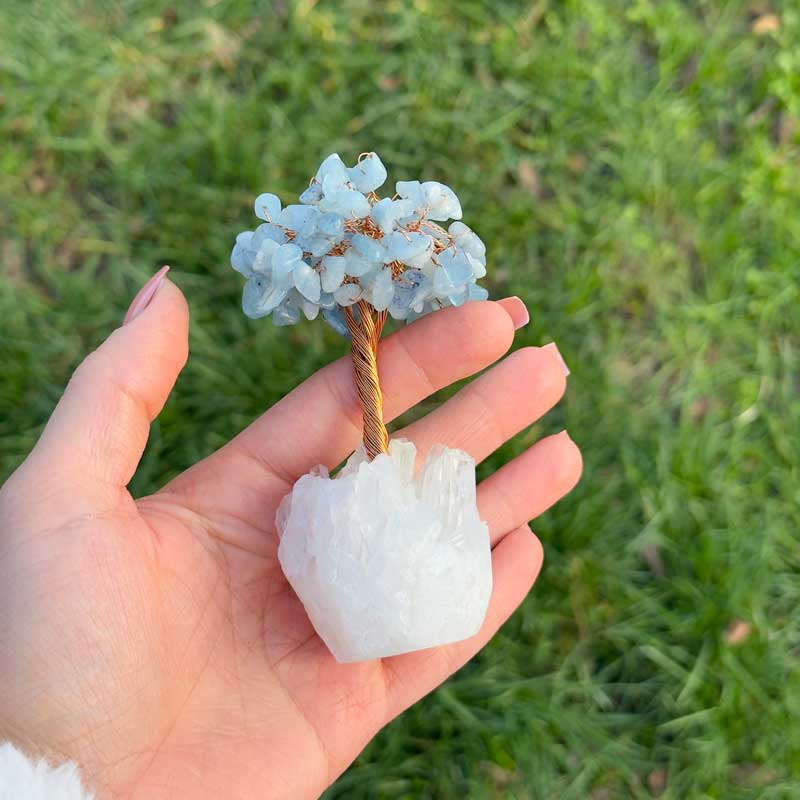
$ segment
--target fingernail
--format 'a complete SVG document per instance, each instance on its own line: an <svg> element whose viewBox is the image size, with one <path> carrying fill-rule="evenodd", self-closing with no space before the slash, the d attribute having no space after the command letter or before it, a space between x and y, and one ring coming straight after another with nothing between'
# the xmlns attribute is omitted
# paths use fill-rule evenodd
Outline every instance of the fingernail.
<svg viewBox="0 0 800 800"><path fill-rule="evenodd" d="M516 296L512 296L498 301L511 318L513 322L516 331L528 323L530 319L528 309L522 300Z"/></svg>
<svg viewBox="0 0 800 800"><path fill-rule="evenodd" d="M170 267L165 265L154 275L147 281L134 298L123 320L123 325L129 323L143 312L148 306L162 284Z"/></svg>
<svg viewBox="0 0 800 800"><path fill-rule="evenodd" d="M559 351L557 346L553 341L543 346L542 350L547 350L552 352L555 356L560 364L563 370L565 376L570 376L570 371L567 365Z"/></svg>

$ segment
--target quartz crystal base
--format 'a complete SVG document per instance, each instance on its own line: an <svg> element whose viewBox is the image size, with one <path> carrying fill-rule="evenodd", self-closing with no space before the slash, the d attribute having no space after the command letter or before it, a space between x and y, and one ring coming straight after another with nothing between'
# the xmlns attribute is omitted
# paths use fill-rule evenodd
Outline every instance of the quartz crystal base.
<svg viewBox="0 0 800 800"><path fill-rule="evenodd" d="M485 617L492 586L490 541L487 527L476 511L475 462L464 452L439 446L433 448L415 477L416 448L408 441L392 440L388 452L368 461L361 447L334 478L322 467L300 478L279 508L276 523L281 538L278 554L285 575L302 602L316 630L338 662L354 662L395 655L461 640L477 633Z"/></svg>

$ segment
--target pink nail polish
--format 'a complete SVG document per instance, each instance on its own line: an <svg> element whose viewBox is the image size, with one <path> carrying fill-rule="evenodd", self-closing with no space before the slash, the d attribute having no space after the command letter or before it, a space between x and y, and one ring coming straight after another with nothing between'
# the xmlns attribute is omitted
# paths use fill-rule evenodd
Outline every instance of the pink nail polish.
<svg viewBox="0 0 800 800"><path fill-rule="evenodd" d="M554 353L554 354L562 368L565 376L570 376L570 371L567 365L559 351L557 345L553 342L547 344L542 347L543 350L548 350Z"/></svg>
<svg viewBox="0 0 800 800"><path fill-rule="evenodd" d="M527 308L523 301L518 296L512 296L498 301L511 318L516 331L528 323L530 319L529 313Z"/></svg>
<svg viewBox="0 0 800 800"><path fill-rule="evenodd" d="M154 275L146 282L134 298L128 309L123 321L123 325L129 323L142 313L148 306L163 283L167 273L171 267L165 265Z"/></svg>

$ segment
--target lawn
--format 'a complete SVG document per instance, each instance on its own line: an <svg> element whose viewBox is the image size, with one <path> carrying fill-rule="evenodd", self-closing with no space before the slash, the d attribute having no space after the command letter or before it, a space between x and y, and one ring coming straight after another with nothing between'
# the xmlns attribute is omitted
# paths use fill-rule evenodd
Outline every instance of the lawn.
<svg viewBox="0 0 800 800"><path fill-rule="evenodd" d="M542 435L567 427L585 454L585 474L576 492L533 524L547 552L543 572L529 599L484 652L438 691L386 728L328 794L327 798L726 798L800 797L800 194L800 12L795 3L655 0L330 1L80 2L3 0L0 11L0 481L25 457L77 362L118 324L139 283L165 262L191 304L191 358L153 432L131 491L144 494L221 444L310 373L344 351L344 342L318 323L280 329L242 317L240 279L227 265L233 235L252 224L252 197L266 189L291 200L323 155L337 150L348 162L364 150L378 150L393 177L441 179L457 188L468 220L488 243L491 295L519 294L532 312L517 345L557 342L572 371L566 397L555 411L480 467L484 475Z"/></svg>

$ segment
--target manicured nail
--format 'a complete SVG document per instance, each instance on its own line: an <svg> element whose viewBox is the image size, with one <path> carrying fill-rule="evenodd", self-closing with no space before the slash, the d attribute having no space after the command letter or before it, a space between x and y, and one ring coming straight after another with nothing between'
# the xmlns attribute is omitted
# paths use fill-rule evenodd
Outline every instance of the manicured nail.
<svg viewBox="0 0 800 800"><path fill-rule="evenodd" d="M129 323L143 312L148 306L163 283L170 266L163 266L160 270L147 281L134 298L127 312L123 321L123 325Z"/></svg>
<svg viewBox="0 0 800 800"><path fill-rule="evenodd" d="M513 322L516 331L528 323L530 319L528 309L522 300L516 296L512 296L499 301L499 303L509 315Z"/></svg>
<svg viewBox="0 0 800 800"><path fill-rule="evenodd" d="M565 376L570 376L570 371L566 363L560 353L555 343L551 342L543 346L542 350L547 350L552 352L555 356L562 367Z"/></svg>

